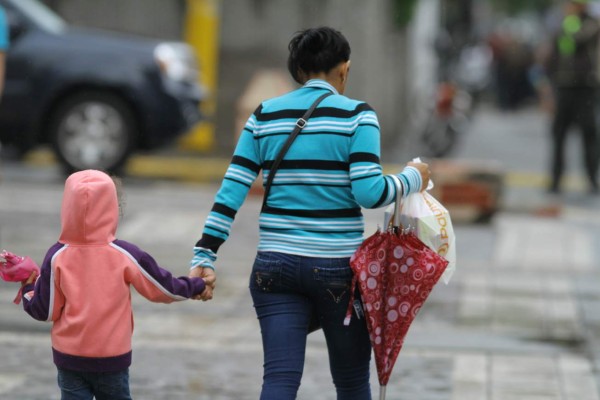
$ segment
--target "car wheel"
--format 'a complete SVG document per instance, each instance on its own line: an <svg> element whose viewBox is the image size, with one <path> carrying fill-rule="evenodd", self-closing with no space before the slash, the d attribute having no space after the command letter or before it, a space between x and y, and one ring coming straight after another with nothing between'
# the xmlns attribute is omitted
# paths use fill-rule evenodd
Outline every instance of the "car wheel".
<svg viewBox="0 0 600 400"><path fill-rule="evenodd" d="M90 169L96 169L116 173L124 164L135 146L137 135L137 128L132 110L122 99L113 94L100 92L84 92L69 97L58 106L50 117L49 132L52 145L57 156L67 171Z"/></svg>

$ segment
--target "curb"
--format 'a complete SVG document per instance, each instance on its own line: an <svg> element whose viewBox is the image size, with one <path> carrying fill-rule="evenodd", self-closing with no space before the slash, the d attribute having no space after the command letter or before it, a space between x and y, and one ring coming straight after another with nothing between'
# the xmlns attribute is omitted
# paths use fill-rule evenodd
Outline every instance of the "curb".
<svg viewBox="0 0 600 400"><path fill-rule="evenodd" d="M223 157L184 154L174 151L167 154L134 154L126 164L124 175L134 178L147 179L160 179L199 184L216 184L220 183L228 167L230 159ZM548 207L548 200L544 191L547 185L547 176L539 172L523 171L504 171L501 166L495 165L494 173L498 175L498 181L495 185L500 185L502 194L494 192L494 196L500 197L497 210L516 212L539 213L545 214L544 210ZM50 149L38 149L28 153L24 160L27 165L38 167L56 166L57 162ZM573 176L566 176L565 181L565 190L577 192L585 191L586 183L583 177ZM477 173L485 163L477 165L477 163L460 171L464 182L468 181L470 176ZM444 168L435 171L436 161L430 162L434 175L434 181L438 186L443 184L448 175L444 176ZM401 170L404 166L400 164L383 164L384 173L393 173ZM441 160L438 165L459 165L466 164L459 160ZM516 196L517 191L525 194ZM451 209L452 204L444 205ZM462 200L469 203L469 199ZM556 214L555 210L549 214ZM438 199L444 204L443 199Z"/></svg>
<svg viewBox="0 0 600 400"><path fill-rule="evenodd" d="M154 155L136 154L132 155L125 168L125 174L133 177L146 178L169 179L202 183L208 182L217 183L221 181L230 162L230 158L199 155L195 156L174 153L170 155ZM541 172L523 171L507 171L502 174L505 187L541 189L545 188L547 184L547 176ZM25 162L30 165L39 167L56 165L56 161L51 151L47 149L39 149L29 152L25 158ZM568 175L565 179L565 190L582 191L586 189L586 181L581 177ZM403 169L403 164L386 163L382 165L385 173L392 173Z"/></svg>
<svg viewBox="0 0 600 400"><path fill-rule="evenodd" d="M135 154L131 156L124 169L124 175L136 178L159 179L166 179L194 183L215 183L220 182L224 175L229 163L228 159L221 157L194 156L174 154L175 155L157 155ZM39 167L43 167L58 166L57 160L51 150L47 149L36 149L28 153L24 158L24 162L29 165Z"/></svg>

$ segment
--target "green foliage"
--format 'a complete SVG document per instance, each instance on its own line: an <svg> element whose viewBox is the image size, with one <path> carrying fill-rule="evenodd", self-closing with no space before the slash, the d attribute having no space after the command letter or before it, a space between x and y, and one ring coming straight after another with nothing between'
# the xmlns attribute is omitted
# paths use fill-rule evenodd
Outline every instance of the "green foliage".
<svg viewBox="0 0 600 400"><path fill-rule="evenodd" d="M419 0L393 0L393 17L396 24L399 28L404 28L410 21L414 12L415 7L418 1Z"/></svg>

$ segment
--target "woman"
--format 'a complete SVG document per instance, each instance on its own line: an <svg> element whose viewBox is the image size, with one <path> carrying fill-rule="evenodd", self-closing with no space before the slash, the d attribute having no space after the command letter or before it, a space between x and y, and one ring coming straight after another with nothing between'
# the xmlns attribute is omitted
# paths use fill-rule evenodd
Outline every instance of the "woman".
<svg viewBox="0 0 600 400"><path fill-rule="evenodd" d="M383 175L379 162L380 133L376 114L366 103L343 96L350 66L350 47L343 35L334 29L323 27L300 32L290 41L288 65L291 75L302 87L280 97L263 102L247 121L204 228L202 237L195 246L190 275L207 277L213 274L217 249L228 237L234 217L260 170L267 176L272 163L298 120L319 96L328 92L333 94L321 102L289 150L274 177L272 188L259 219L260 241L250 280L250 291L261 328L264 354L264 373L261 400L294 400L300 384L304 363L306 340L313 321L318 321L326 337L331 371L338 399L370 399L369 370L371 347L364 318L352 318L349 327L343 324L350 296L349 290L352 276L349 260L363 240L364 223L360 207L372 208L387 206L397 196L393 177ZM426 187L429 177L428 165L421 163L411 163L398 176L402 184L403 196ZM202 294L205 301L213 294Z"/></svg>

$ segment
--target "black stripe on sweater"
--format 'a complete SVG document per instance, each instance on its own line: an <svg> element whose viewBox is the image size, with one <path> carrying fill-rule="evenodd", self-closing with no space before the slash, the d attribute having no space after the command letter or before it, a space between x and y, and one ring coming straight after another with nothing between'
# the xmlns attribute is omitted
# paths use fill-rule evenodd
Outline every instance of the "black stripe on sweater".
<svg viewBox="0 0 600 400"><path fill-rule="evenodd" d="M272 183L271 186L304 186L309 187L313 186L318 187L330 187L343 188L347 188L352 187L348 184L337 184L315 183L295 183L288 182L284 183L276 184L278 183Z"/></svg>
<svg viewBox="0 0 600 400"><path fill-rule="evenodd" d="M315 110L311 116L311 118L327 117L346 119L351 118L365 111L374 111L367 103L362 103L352 110L347 110L331 107L320 107ZM297 119L302 117L306 111L305 109L285 109L273 112L263 113L261 108L254 113L256 120L262 122L273 121L281 119Z"/></svg>
<svg viewBox="0 0 600 400"><path fill-rule="evenodd" d="M274 233L279 232L294 231L298 229L294 228L286 228L266 227L261 227L261 230L265 232L272 232ZM335 234L354 234L358 233L360 234L364 233L364 230L339 230L335 229ZM325 230L309 229L304 228L300 230L303 232L318 233L322 234Z"/></svg>
<svg viewBox="0 0 600 400"><path fill-rule="evenodd" d="M365 162L369 162L379 164L380 160L378 156L372 153L360 152L356 152L358 153L354 153L350 154L349 160L352 165L352 163Z"/></svg>
<svg viewBox="0 0 600 400"><path fill-rule="evenodd" d="M220 246L224 243L224 239L205 233L203 233L201 239L197 242L195 246L209 249L216 254Z"/></svg>
<svg viewBox="0 0 600 400"><path fill-rule="evenodd" d="M224 204L220 203L214 203L214 204L211 210L212 211L233 219L234 219L236 214L236 210L229 207Z"/></svg>
<svg viewBox="0 0 600 400"><path fill-rule="evenodd" d="M285 209L266 206L263 212L264 213L276 215L283 215L296 217L315 218L353 218L362 216L361 210L360 208L338 209L317 210L297 209Z"/></svg>
<svg viewBox="0 0 600 400"><path fill-rule="evenodd" d="M288 160L283 159L279 167L281 169L287 169L292 170L297 169L318 170L341 171L348 171L349 167L348 163L342 161L326 160L312 160L308 159ZM262 166L264 170L269 170L273 164L273 160L265 160Z"/></svg>
<svg viewBox="0 0 600 400"><path fill-rule="evenodd" d="M260 169L260 165L257 164L251 160L244 157L238 156L233 156L231 163L232 164L240 166L250 170L257 174L259 173Z"/></svg>
<svg viewBox="0 0 600 400"><path fill-rule="evenodd" d="M389 186L387 179L387 178L384 177L385 185L385 187L380 198L371 208L376 208L380 207L387 197L388 196Z"/></svg>
<svg viewBox="0 0 600 400"><path fill-rule="evenodd" d="M352 137L356 132L349 132L327 131L303 131L297 135L299 136L318 135L329 135L347 137ZM289 135L290 131L282 131L278 132L271 132L264 134L257 134L252 137L256 140L277 136L285 136Z"/></svg>

